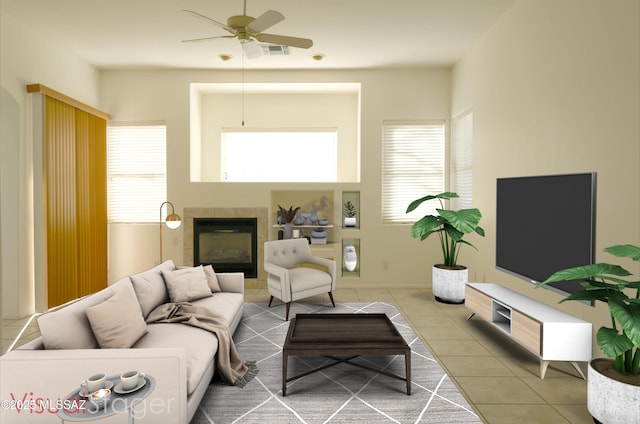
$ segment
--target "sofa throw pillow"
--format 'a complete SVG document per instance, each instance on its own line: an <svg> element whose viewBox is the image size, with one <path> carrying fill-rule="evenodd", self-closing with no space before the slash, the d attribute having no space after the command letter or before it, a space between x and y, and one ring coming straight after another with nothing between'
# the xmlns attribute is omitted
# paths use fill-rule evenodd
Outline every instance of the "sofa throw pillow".
<svg viewBox="0 0 640 424"><path fill-rule="evenodd" d="M222 290L219 285L218 279L212 265L207 265L203 267L207 280L208 285L212 293L222 292Z"/></svg>
<svg viewBox="0 0 640 424"><path fill-rule="evenodd" d="M113 295L124 286L132 287L129 277L125 277L104 289L83 298L77 300L66 306L39 316L37 320L45 349L91 349L98 348L99 344L95 338L86 314L86 308L100 303Z"/></svg>
<svg viewBox="0 0 640 424"><path fill-rule="evenodd" d="M90 322L93 333L101 348L129 348L145 334L147 333L147 328L135 292L131 286L125 286L108 299L97 305L86 308L86 314Z"/></svg>
<svg viewBox="0 0 640 424"><path fill-rule="evenodd" d="M187 268L170 271L163 270L162 272L171 302L188 302L203 298L212 296L203 267L199 266L197 267Z"/></svg>
<svg viewBox="0 0 640 424"><path fill-rule="evenodd" d="M143 316L146 318L150 312L158 306L169 301L169 298L164 280L161 272L164 270L174 270L175 268L173 261L169 260L147 271L130 276L134 289L142 310Z"/></svg>

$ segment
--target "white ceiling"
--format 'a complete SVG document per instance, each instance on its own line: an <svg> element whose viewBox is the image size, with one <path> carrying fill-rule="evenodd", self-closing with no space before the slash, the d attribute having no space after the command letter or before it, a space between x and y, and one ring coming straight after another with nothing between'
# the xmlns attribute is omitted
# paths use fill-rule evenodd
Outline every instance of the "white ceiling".
<svg viewBox="0 0 640 424"><path fill-rule="evenodd" d="M290 56L265 56L255 59L244 59L244 67L251 69L329 69L452 66L491 27L514 0L247 0L247 15L257 17L269 9L281 12L286 19L264 32L313 39L314 45L309 50L292 48ZM180 40L228 34L224 30L186 13L181 9L190 9L223 23L228 16L242 14L244 0L0 0L1 10L26 26L40 32L51 40L58 41L96 67L104 69L175 68L208 69L234 69L242 66L240 43L234 39L220 39L199 43L182 43ZM232 59L225 63L218 58L220 54L233 55ZM320 63L310 57L316 54L326 55Z"/></svg>

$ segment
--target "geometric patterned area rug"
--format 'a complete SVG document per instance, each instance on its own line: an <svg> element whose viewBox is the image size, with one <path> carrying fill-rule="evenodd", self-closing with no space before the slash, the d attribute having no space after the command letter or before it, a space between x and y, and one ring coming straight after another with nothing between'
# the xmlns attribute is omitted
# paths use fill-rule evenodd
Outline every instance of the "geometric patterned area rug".
<svg viewBox="0 0 640 424"><path fill-rule="evenodd" d="M284 319L284 305L278 304L268 308L266 303L245 303L244 317L234 335L235 344L243 360L256 360L259 370L258 376L243 388L217 383L211 384L190 424L306 423L310 424L333 423L466 423L482 423L482 421L393 304L380 302L366 303L336 303L335 309L329 304L292 302L290 318L297 313L386 313L412 349L412 379L411 395L406 395L406 382L346 364L340 364L287 383L287 397L282 397L282 348L289 325ZM362 363L404 376L404 355L380 357L358 357ZM326 358L289 357L289 377L332 361Z"/></svg>

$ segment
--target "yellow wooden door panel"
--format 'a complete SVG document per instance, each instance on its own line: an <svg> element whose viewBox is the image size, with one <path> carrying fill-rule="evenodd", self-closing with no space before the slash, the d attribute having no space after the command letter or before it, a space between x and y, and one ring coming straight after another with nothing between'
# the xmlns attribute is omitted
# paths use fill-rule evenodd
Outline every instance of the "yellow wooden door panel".
<svg viewBox="0 0 640 424"><path fill-rule="evenodd" d="M56 306L77 297L77 250L76 213L75 132L75 108L59 101L47 97L46 106L46 150L45 162L46 172L46 221L47 247L46 252L47 272L48 307Z"/></svg>
<svg viewBox="0 0 640 424"><path fill-rule="evenodd" d="M47 96L46 106L45 175L46 230L47 238L46 257L48 306L53 307L103 288L107 285L106 152L106 120Z"/></svg>

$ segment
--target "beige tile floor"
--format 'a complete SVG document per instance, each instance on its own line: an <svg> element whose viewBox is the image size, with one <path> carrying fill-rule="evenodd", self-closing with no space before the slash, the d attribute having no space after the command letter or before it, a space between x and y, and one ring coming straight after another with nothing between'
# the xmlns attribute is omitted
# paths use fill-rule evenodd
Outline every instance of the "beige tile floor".
<svg viewBox="0 0 640 424"><path fill-rule="evenodd" d="M539 378L539 363L536 357L478 318L466 319L470 312L462 305L447 305L436 302L428 289L338 289L334 295L335 301L352 302L385 301L395 304L447 371L449 375L486 423L493 424L514 424L518 423L535 424L593 424L592 420L586 408L586 384L569 363L551 363L544 380ZM6 351L28 319L2 320L2 352ZM266 302L270 297L264 289L247 289L246 302ZM19 345L39 335L37 325L32 323L21 339ZM326 295L309 301L329 301Z"/></svg>

